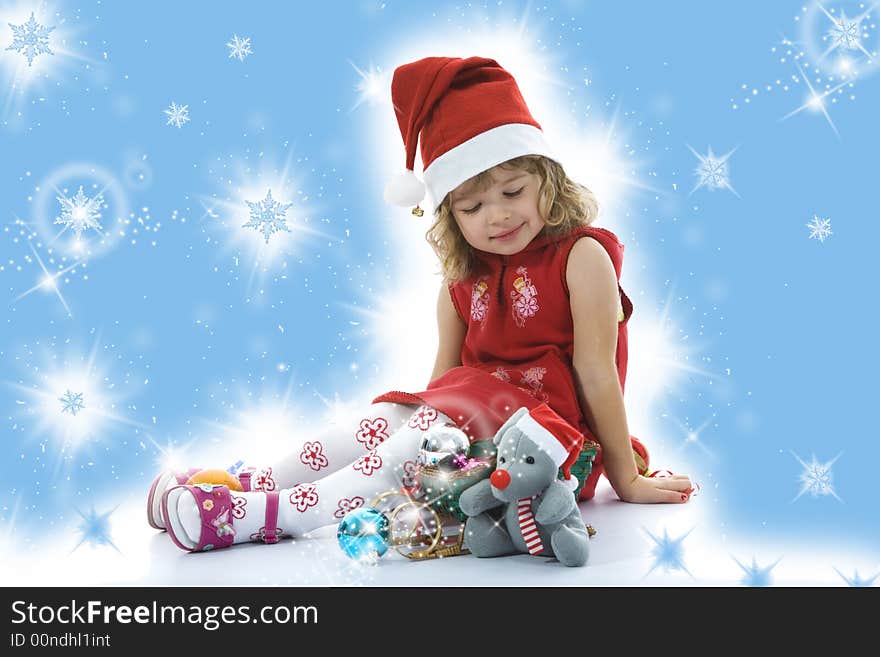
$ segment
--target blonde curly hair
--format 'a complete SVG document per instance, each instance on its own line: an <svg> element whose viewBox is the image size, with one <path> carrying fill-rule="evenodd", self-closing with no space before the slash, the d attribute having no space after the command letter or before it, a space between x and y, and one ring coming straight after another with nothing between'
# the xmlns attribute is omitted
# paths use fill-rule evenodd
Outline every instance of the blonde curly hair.
<svg viewBox="0 0 880 657"><path fill-rule="evenodd" d="M540 235L551 237L562 236L576 227L592 224L598 213L598 204L591 191L568 177L561 165L547 157L536 155L525 155L507 161L497 166L506 170L519 170L540 176L540 185L538 199L538 210L545 223ZM439 258L441 272L448 281L453 283L468 278L471 274L475 263L473 249L464 238L452 211L451 193L448 193L435 212L434 222L426 233L426 238ZM467 180L464 184L476 191L484 191L495 183L489 169Z"/></svg>

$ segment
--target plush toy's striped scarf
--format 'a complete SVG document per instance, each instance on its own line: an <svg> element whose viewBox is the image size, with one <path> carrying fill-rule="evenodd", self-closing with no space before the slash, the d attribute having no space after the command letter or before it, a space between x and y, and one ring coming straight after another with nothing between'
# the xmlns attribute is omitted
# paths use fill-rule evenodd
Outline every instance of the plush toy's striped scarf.
<svg viewBox="0 0 880 657"><path fill-rule="evenodd" d="M544 553L544 547L539 535L538 529L531 508L532 497L519 499L517 504L519 525L521 533L529 553L533 555L538 555Z"/></svg>

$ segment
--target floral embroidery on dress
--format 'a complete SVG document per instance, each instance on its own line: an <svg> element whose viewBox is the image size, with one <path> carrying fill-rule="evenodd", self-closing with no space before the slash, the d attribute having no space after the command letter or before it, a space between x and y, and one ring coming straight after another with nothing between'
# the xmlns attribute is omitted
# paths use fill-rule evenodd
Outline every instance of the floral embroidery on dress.
<svg viewBox="0 0 880 657"><path fill-rule="evenodd" d="M538 291L530 278L526 267L522 266L517 268L516 273L520 275L515 279L513 284L515 289L510 294L513 303L512 312L514 320L517 326L521 328L525 326L525 320L536 315L540 308L537 299Z"/></svg>
<svg viewBox="0 0 880 657"><path fill-rule="evenodd" d="M544 385L543 378L548 369L541 367L533 367L522 372L522 377L521 382L527 384L530 388L529 393L534 397L540 401L545 402L549 401L549 396L543 390Z"/></svg>
<svg viewBox="0 0 880 657"><path fill-rule="evenodd" d="M511 378L508 372L504 367L498 366L490 375L496 378L503 382L510 383Z"/></svg>
<svg viewBox="0 0 880 657"><path fill-rule="evenodd" d="M483 277L476 281L473 286L471 304L471 320L477 322L482 322L485 318L487 314L490 297L488 290L487 278Z"/></svg>

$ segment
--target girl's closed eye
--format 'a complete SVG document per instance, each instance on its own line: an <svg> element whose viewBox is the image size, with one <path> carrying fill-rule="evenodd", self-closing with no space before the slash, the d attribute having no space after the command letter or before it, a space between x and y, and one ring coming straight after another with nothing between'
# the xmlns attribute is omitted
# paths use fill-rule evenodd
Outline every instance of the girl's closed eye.
<svg viewBox="0 0 880 657"><path fill-rule="evenodd" d="M525 188L525 185L517 190L512 192L503 192L504 196L508 198L514 198L520 195ZM472 214L479 210L481 203L479 203L473 207L468 209L462 210L462 213L467 214Z"/></svg>

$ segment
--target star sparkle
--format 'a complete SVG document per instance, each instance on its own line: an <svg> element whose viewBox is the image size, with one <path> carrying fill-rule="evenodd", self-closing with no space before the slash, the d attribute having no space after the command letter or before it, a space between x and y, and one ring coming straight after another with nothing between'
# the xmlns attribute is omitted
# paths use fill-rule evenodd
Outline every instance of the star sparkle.
<svg viewBox="0 0 880 657"><path fill-rule="evenodd" d="M699 161L695 173L698 179L696 186L691 190L690 194L705 186L710 192L719 189L727 189L739 197L739 195L730 183L728 160L735 151L736 147L724 155L719 157L714 154L710 145L706 155L701 155L691 147L687 146Z"/></svg>
<svg viewBox="0 0 880 657"><path fill-rule="evenodd" d="M758 565L754 556L753 557L751 566L746 566L734 557L734 561L738 564L745 574L741 581L743 585L751 587L766 587L771 585L772 579L770 574L773 568L781 561L781 557L771 564L770 566L762 567Z"/></svg>
<svg viewBox="0 0 880 657"><path fill-rule="evenodd" d="M853 578L849 578L844 575L835 567L834 569L847 584L849 587L872 587L875 581L880 576L880 572L871 577L866 579L861 577L856 569L854 572Z"/></svg>
<svg viewBox="0 0 880 657"><path fill-rule="evenodd" d="M853 51L858 50L865 54L869 60L874 56L862 45L862 40L866 35L861 24L873 7L854 18L848 18L842 9L840 13L840 17L836 17L827 11L822 5L817 4L820 9L832 23L825 37L832 43L823 54L823 58L838 49Z"/></svg>
<svg viewBox="0 0 880 657"><path fill-rule="evenodd" d="M658 567L662 568L664 572L668 572L672 570L682 570L692 577L694 577L688 570L684 563L683 544L684 539L690 534L692 530L679 537L674 539L669 537L667 530L664 529L663 538L658 538L646 530L644 530L656 545L652 549L651 554L654 558L654 563L647 574L649 574Z"/></svg>
<svg viewBox="0 0 880 657"><path fill-rule="evenodd" d="M77 512L81 516L82 520L78 528L81 538L79 542L72 551L78 549L84 542L94 546L109 545L119 552L118 547L113 543L111 535L109 520L110 515L119 507L116 507L105 513L101 514L96 513L94 506L88 513L84 513L77 508Z"/></svg>
<svg viewBox="0 0 880 657"><path fill-rule="evenodd" d="M803 468L799 476L802 488L792 501L792 503L808 492L812 497L826 496L830 495L842 502L833 487L831 467L842 454L839 454L829 461L821 464L814 455L809 464L804 462L796 453L791 452Z"/></svg>

